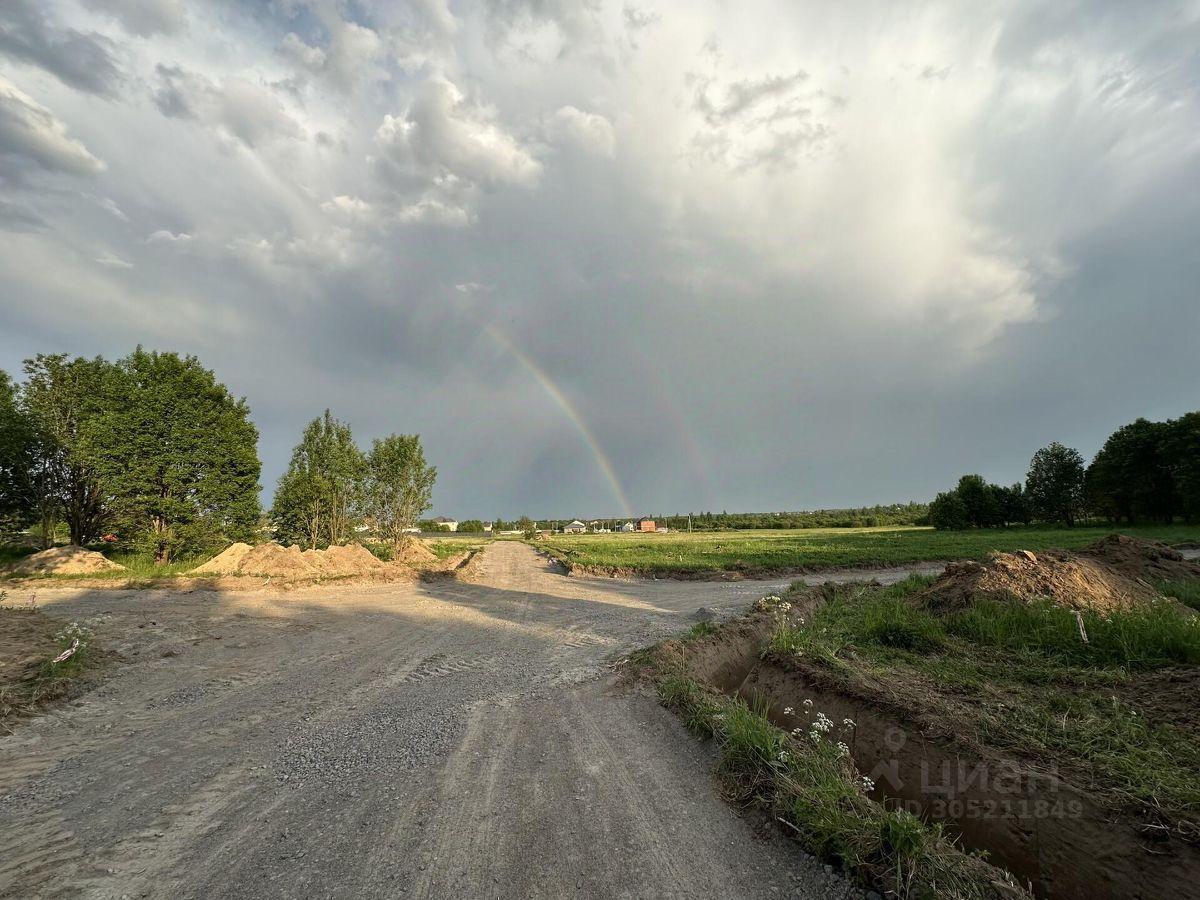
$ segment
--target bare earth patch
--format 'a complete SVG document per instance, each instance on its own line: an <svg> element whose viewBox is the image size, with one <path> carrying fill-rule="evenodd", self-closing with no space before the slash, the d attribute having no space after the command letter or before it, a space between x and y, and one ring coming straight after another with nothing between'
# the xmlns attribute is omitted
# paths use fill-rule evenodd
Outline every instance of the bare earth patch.
<svg viewBox="0 0 1200 900"><path fill-rule="evenodd" d="M919 599L938 609L961 608L977 597L989 596L1009 598L1027 602L1048 599L1071 609L1095 611L1102 614L1166 602L1149 583L1150 578L1200 577L1200 567L1165 545L1114 534L1079 551L1051 550L1035 553L1027 550L994 554L983 562L967 561L948 565L944 573Z"/></svg>
<svg viewBox="0 0 1200 900"><path fill-rule="evenodd" d="M14 575L77 575L116 571L123 571L124 567L108 559L99 553L73 545L51 548L24 558L10 570Z"/></svg>

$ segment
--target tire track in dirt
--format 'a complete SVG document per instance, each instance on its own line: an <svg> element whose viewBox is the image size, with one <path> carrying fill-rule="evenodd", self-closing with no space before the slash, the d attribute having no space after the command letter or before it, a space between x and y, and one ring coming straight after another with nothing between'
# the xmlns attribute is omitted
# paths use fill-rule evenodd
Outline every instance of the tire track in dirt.
<svg viewBox="0 0 1200 900"><path fill-rule="evenodd" d="M616 655L686 627L696 606L744 606L753 584L605 583L563 577L523 544L496 542L473 567L472 580L315 588L285 593L58 591L50 611L79 618L103 614L100 637L127 657L100 689L0 740L0 896L342 897L551 896L588 892L606 896L701 894L845 896L848 890L782 839L761 840L712 791L710 759L654 701L609 691L608 664Z"/></svg>

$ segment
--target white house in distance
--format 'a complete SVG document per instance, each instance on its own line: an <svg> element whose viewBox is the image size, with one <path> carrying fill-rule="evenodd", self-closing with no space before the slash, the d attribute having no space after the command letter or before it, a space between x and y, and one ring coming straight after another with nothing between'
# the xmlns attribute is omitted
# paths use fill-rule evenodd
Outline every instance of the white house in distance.
<svg viewBox="0 0 1200 900"><path fill-rule="evenodd" d="M625 533L633 533L636 529L632 522L626 522L619 527L618 531Z"/></svg>
<svg viewBox="0 0 1200 900"><path fill-rule="evenodd" d="M447 531L456 532L458 527L458 521L442 516L438 516L431 520L438 529Z"/></svg>
<svg viewBox="0 0 1200 900"><path fill-rule="evenodd" d="M563 533L581 534L586 532L587 526L582 521L574 520L563 528Z"/></svg>

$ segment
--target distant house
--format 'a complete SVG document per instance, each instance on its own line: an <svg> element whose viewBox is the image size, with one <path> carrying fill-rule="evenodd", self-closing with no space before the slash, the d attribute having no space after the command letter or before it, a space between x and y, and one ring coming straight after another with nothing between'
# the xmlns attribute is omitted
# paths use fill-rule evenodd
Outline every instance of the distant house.
<svg viewBox="0 0 1200 900"><path fill-rule="evenodd" d="M442 516L438 516L431 520L438 529L447 531L456 532L458 528L458 521Z"/></svg>
<svg viewBox="0 0 1200 900"><path fill-rule="evenodd" d="M625 533L631 533L637 530L635 526L632 522L626 522L620 526L618 530Z"/></svg>
<svg viewBox="0 0 1200 900"><path fill-rule="evenodd" d="M595 521L590 523L589 527L593 533L609 533L610 530L603 521Z"/></svg>
<svg viewBox="0 0 1200 900"><path fill-rule="evenodd" d="M639 519L637 525L637 530L641 532L654 532L657 530L655 520L649 517L644 517Z"/></svg>
<svg viewBox="0 0 1200 900"><path fill-rule="evenodd" d="M566 533L578 534L586 532L587 526L581 521L575 520L563 527L563 532Z"/></svg>
<svg viewBox="0 0 1200 900"><path fill-rule="evenodd" d="M484 532L489 533L493 531L493 524L494 523L490 522L483 523L483 528Z"/></svg>

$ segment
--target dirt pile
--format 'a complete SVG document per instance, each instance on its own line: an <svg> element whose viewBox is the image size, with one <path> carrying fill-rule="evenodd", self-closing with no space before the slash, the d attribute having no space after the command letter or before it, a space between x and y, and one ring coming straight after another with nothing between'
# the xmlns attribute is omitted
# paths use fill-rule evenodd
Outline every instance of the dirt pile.
<svg viewBox="0 0 1200 900"><path fill-rule="evenodd" d="M385 568L384 564L359 544L331 547L326 550L302 550L296 545L285 547L275 543L266 543L251 547L245 544L234 544L217 556L193 570L193 574L246 575L287 579L300 579L357 576L375 573Z"/></svg>
<svg viewBox="0 0 1200 900"><path fill-rule="evenodd" d="M1176 550L1161 542L1140 539L1120 534L1111 534L1079 551L1079 555L1100 561L1129 578L1149 581L1158 579L1167 580L1200 578L1200 563L1186 559Z"/></svg>
<svg viewBox="0 0 1200 900"><path fill-rule="evenodd" d="M405 565L415 567L422 567L436 563L439 559L434 552L419 539L410 537L405 537L396 542L392 561Z"/></svg>
<svg viewBox="0 0 1200 900"><path fill-rule="evenodd" d="M386 568L385 564L359 543L340 546L333 546L324 551L305 551L304 557L327 574L343 576L372 574Z"/></svg>
<svg viewBox="0 0 1200 900"><path fill-rule="evenodd" d="M246 556L252 552L253 548L249 544L236 542L193 572L200 572L225 575L232 574L239 574L241 565Z"/></svg>
<svg viewBox="0 0 1200 900"><path fill-rule="evenodd" d="M24 558L12 568L12 574L35 575L69 575L88 574L115 571L123 571L125 567L108 559L101 554L78 546L70 545L48 549Z"/></svg>
<svg viewBox="0 0 1200 900"><path fill-rule="evenodd" d="M1166 570L1166 565L1183 562L1182 557L1172 561L1170 548L1150 547L1147 542L1112 536L1078 553L1056 550L1039 552L1021 551L994 554L984 562L950 563L935 583L916 597L936 610L960 609L978 597L1005 597L1027 602L1047 598L1067 608L1104 614L1165 601L1145 579L1149 577L1166 577L1154 573Z"/></svg>

